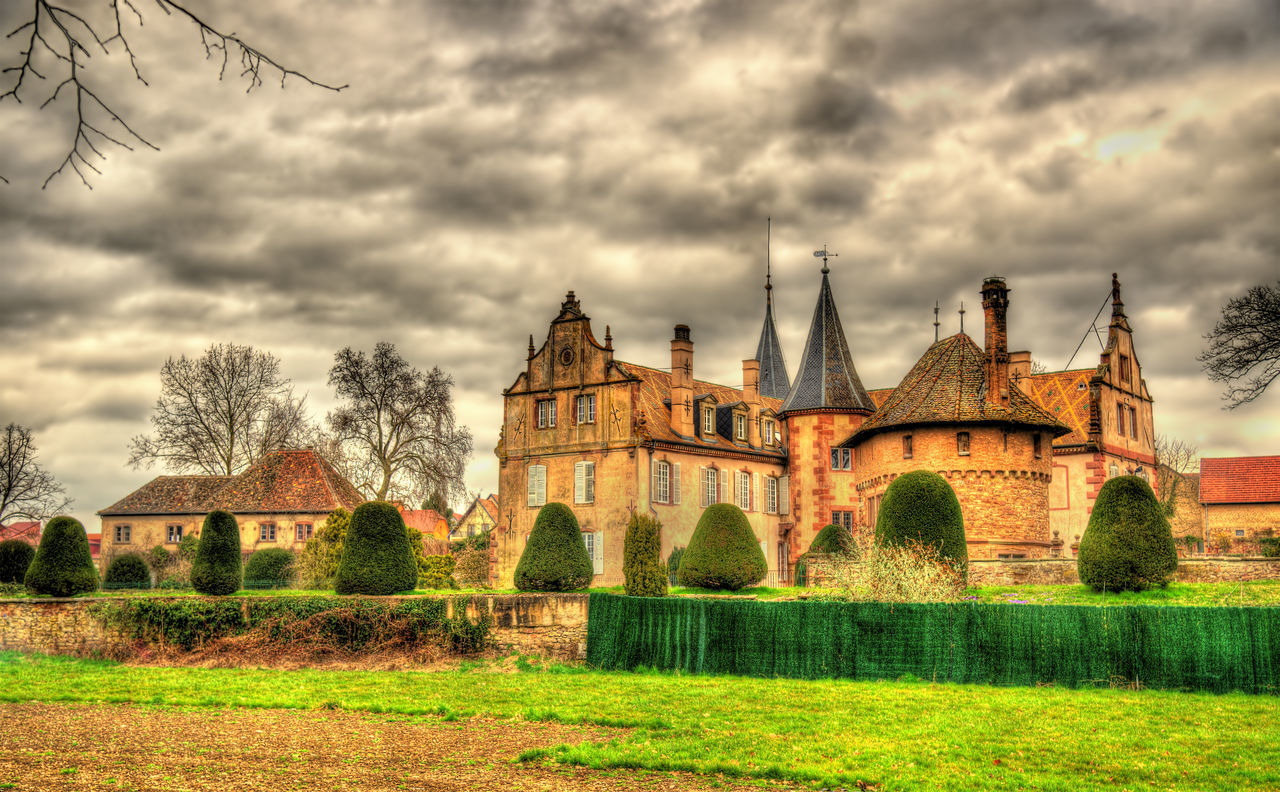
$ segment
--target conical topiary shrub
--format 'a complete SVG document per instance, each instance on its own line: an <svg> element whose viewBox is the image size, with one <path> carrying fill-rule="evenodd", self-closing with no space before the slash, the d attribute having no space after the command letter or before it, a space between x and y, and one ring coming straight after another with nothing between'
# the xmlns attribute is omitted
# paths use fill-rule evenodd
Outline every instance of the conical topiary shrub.
<svg viewBox="0 0 1280 792"><path fill-rule="evenodd" d="M242 575L241 544L239 527L235 517L225 510L215 510L207 515L201 529L195 558L192 564L190 576L192 587L201 594L224 595L235 593L241 587Z"/></svg>
<svg viewBox="0 0 1280 792"><path fill-rule="evenodd" d="M27 571L35 555L35 548L26 542L18 539L11 539L0 542L0 583L23 583Z"/></svg>
<svg viewBox="0 0 1280 792"><path fill-rule="evenodd" d="M1151 586L1166 586L1177 565L1177 555L1170 524L1148 483L1138 476L1122 476L1107 480L1099 492L1078 552L1078 571L1081 582L1100 591L1142 590Z"/></svg>
<svg viewBox="0 0 1280 792"><path fill-rule="evenodd" d="M148 565L141 555L134 553L127 553L113 559L103 577L102 586L103 590L136 589L151 589L151 573Z"/></svg>
<svg viewBox="0 0 1280 792"><path fill-rule="evenodd" d="M593 564L587 553L577 520L570 508L564 504L552 502L542 506L515 571L514 582L517 589L523 591L574 591L589 586L593 576Z"/></svg>
<svg viewBox="0 0 1280 792"><path fill-rule="evenodd" d="M626 594L630 596L661 597L667 594L666 571L660 557L661 533L661 523L651 515L636 512L630 517L624 541L624 559L623 568Z"/></svg>
<svg viewBox="0 0 1280 792"><path fill-rule="evenodd" d="M680 586L735 590L761 582L767 574L767 562L745 515L738 507L732 504L721 503L710 506L705 510L681 559L677 575Z"/></svg>
<svg viewBox="0 0 1280 792"><path fill-rule="evenodd" d="M949 561L967 577L967 550L962 513L958 500L952 488L942 476L930 471L916 470L901 475L894 479L885 491L875 527L875 541L877 545L900 546L916 542L935 549L941 558Z"/></svg>
<svg viewBox="0 0 1280 792"><path fill-rule="evenodd" d="M383 501L369 501L358 506L352 515L334 581L335 592L339 594L360 594L387 595L414 589L418 578L418 569L402 516L393 504Z"/></svg>
<svg viewBox="0 0 1280 792"><path fill-rule="evenodd" d="M81 523L72 517L54 517L45 527L40 545L25 575L24 584L31 593L67 597L96 590L98 586L98 575L93 563L87 536Z"/></svg>

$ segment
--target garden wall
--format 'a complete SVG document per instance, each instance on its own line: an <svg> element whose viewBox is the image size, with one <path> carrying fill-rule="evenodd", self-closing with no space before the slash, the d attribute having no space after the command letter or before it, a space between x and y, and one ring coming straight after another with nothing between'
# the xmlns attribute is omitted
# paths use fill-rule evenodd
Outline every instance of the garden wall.
<svg viewBox="0 0 1280 792"><path fill-rule="evenodd" d="M518 594L514 595L471 595L465 614L474 621L482 617L490 618L490 640L501 650L564 659L584 659L586 654L587 594ZM0 650L28 651L59 655L107 654L116 656L127 655L136 649L133 641L114 629L106 627L89 612L93 606L112 602L118 598L97 597L77 599L24 599L0 600ZM448 602L449 615L453 616L453 598L441 597ZM243 598L239 600L246 609L253 599ZM188 601L197 598L156 598ZM372 598L393 601L406 598Z"/></svg>

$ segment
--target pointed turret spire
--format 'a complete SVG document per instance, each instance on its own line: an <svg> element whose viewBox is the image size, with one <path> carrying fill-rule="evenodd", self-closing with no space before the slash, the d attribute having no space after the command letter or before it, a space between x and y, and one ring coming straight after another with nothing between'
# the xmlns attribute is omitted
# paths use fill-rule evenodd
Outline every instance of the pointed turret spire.
<svg viewBox="0 0 1280 792"><path fill-rule="evenodd" d="M771 258L769 247L771 240L771 217L768 221L766 259L766 313L755 356L760 365L759 380L759 391L761 396L785 400L790 389L790 383L786 365L772 312Z"/></svg>
<svg viewBox="0 0 1280 792"><path fill-rule="evenodd" d="M873 412L876 406L862 384L853 364L848 345L833 299L829 282L829 267L825 255L820 291L796 379L782 407L783 412L820 408L834 408Z"/></svg>

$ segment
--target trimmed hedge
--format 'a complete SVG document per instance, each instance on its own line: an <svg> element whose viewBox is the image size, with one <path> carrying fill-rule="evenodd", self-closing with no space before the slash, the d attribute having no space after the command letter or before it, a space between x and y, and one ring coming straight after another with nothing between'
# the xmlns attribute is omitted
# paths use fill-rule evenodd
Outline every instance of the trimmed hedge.
<svg viewBox="0 0 1280 792"><path fill-rule="evenodd" d="M1170 524L1148 483L1138 476L1120 476L1106 481L1099 492L1078 552L1078 571L1081 582L1099 591L1142 590L1151 586L1165 587L1177 566L1177 555Z"/></svg>
<svg viewBox="0 0 1280 792"><path fill-rule="evenodd" d="M209 513L203 522L195 557L193 561L190 576L191 585L199 593L210 595L226 595L235 593L240 588L242 580L242 563L240 533L236 518L228 511L216 510Z"/></svg>
<svg viewBox="0 0 1280 792"><path fill-rule="evenodd" d="M250 557L244 568L244 589L272 589L289 587L294 580L296 556L285 548L274 547L257 550Z"/></svg>
<svg viewBox="0 0 1280 792"><path fill-rule="evenodd" d="M802 678L896 679L905 675L936 682L1027 686L1053 684L1069 687L1113 687L1119 685L1219 692L1280 693L1280 608L1116 606L1110 607L960 603L854 603L688 598L632 598L593 592L589 599L587 664L608 670L644 667L693 673Z"/></svg>
<svg viewBox="0 0 1280 792"><path fill-rule="evenodd" d="M369 501L358 506L353 513L334 581L335 591L339 594L363 594L386 595L415 589L418 577L418 570L403 519L394 505L384 501Z"/></svg>
<svg viewBox="0 0 1280 792"><path fill-rule="evenodd" d="M120 589L148 589L152 587L150 570L146 561L142 556L136 553L127 553L114 558L110 564L103 578L102 585L103 590Z"/></svg>
<svg viewBox="0 0 1280 792"><path fill-rule="evenodd" d="M40 544L25 575L24 585L32 593L63 597L94 591L98 588L98 574L92 560L90 548L84 528L80 522L71 517L61 516L54 518L45 526Z"/></svg>
<svg viewBox="0 0 1280 792"><path fill-rule="evenodd" d="M836 524L828 524L818 532L808 549L808 553L818 553L843 555L855 553L856 547L851 532Z"/></svg>
<svg viewBox="0 0 1280 792"><path fill-rule="evenodd" d="M13 583L22 584L25 578L26 573L36 553L36 549L26 542L18 539L11 539L0 542L0 583Z"/></svg>
<svg viewBox="0 0 1280 792"><path fill-rule="evenodd" d="M417 583L417 587L421 589L459 589L459 583L454 579L453 575L458 563L452 555L427 555L423 557L423 563L419 564L419 575Z"/></svg>
<svg viewBox="0 0 1280 792"><path fill-rule="evenodd" d="M578 522L571 509L563 503L551 502L541 508L515 571L513 584L520 591L574 591L586 588L592 580L594 567L587 553Z"/></svg>
<svg viewBox="0 0 1280 792"><path fill-rule="evenodd" d="M885 491L875 527L875 543L900 546L915 542L936 549L940 556L953 562L957 568L967 575L967 548L961 509L954 491L943 477L931 471L915 470L899 476L891 482Z"/></svg>
<svg viewBox="0 0 1280 792"><path fill-rule="evenodd" d="M677 577L682 586L736 591L759 582L768 574L767 562L744 513L734 504L720 503L707 507L699 520L689 544L681 559Z"/></svg>
<svg viewBox="0 0 1280 792"><path fill-rule="evenodd" d="M667 594L666 573L660 558L661 534L661 523L651 515L635 512L629 520L624 541L624 587L627 594L633 596L662 597Z"/></svg>

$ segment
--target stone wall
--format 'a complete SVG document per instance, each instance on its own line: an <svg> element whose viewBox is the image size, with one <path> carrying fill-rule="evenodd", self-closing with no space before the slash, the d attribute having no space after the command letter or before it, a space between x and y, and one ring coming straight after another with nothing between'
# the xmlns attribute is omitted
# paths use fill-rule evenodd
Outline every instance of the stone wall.
<svg viewBox="0 0 1280 792"><path fill-rule="evenodd" d="M580 660L586 658L587 594L519 594L515 595L472 595L466 613L473 620L486 613L492 621L491 640L500 651L537 655L560 659ZM28 599L0 600L0 650L28 651L59 655L119 654L132 650L131 642L115 631L107 629L89 613L92 605L108 602L110 598L84 599Z"/></svg>

